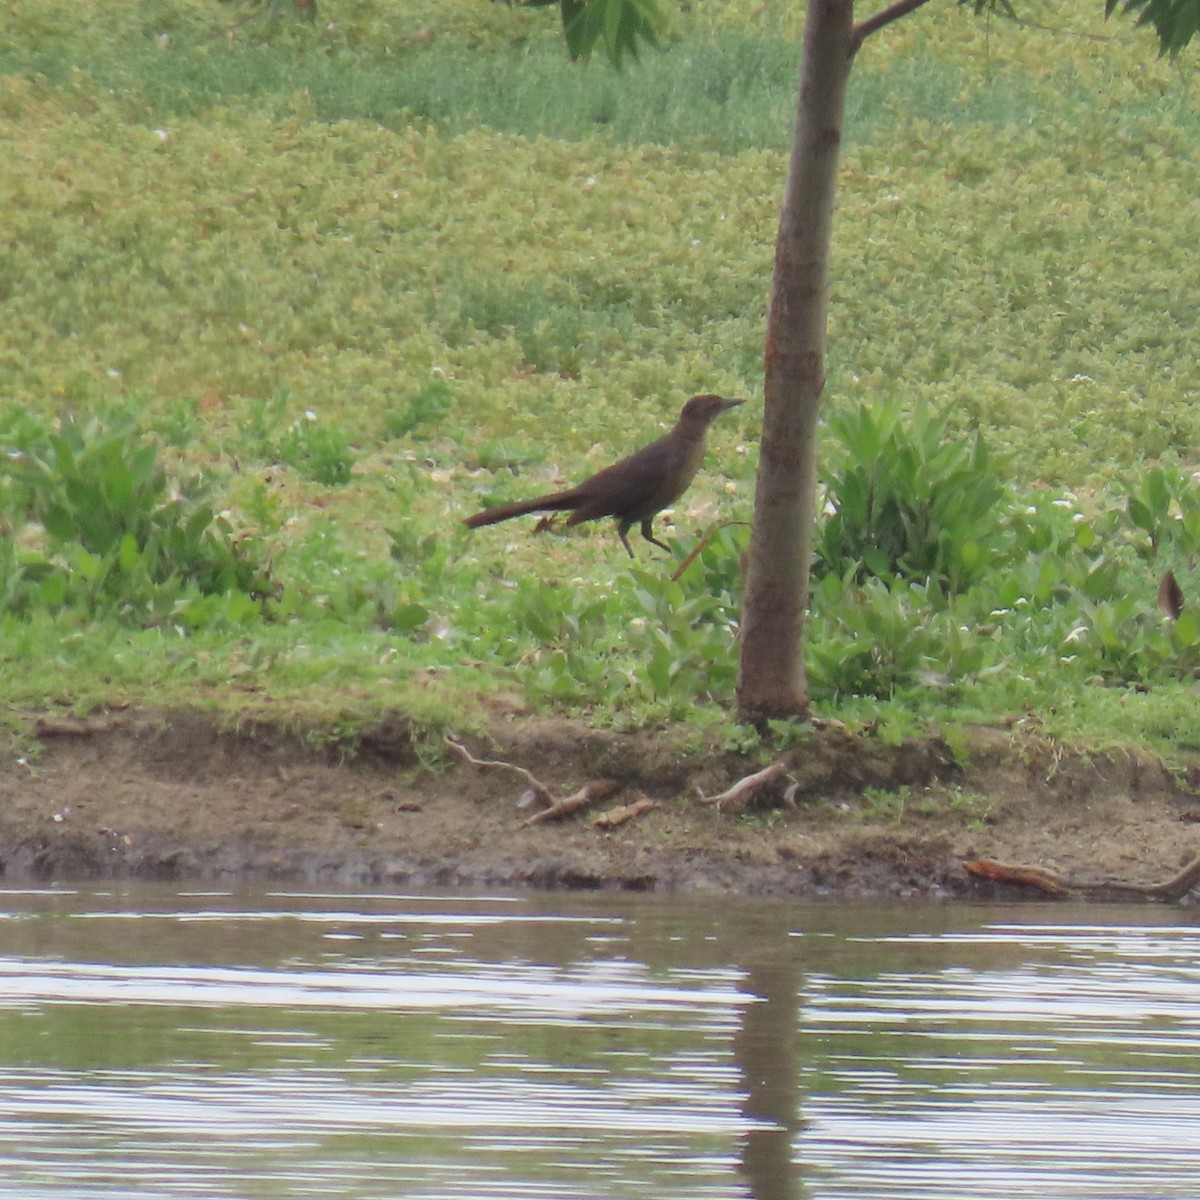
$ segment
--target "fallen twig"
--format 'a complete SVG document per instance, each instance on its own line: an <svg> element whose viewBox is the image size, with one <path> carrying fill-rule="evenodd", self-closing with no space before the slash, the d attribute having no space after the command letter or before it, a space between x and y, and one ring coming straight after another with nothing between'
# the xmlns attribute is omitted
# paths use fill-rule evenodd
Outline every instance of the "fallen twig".
<svg viewBox="0 0 1200 1200"><path fill-rule="evenodd" d="M712 797L700 796L699 803L715 806L719 812L725 811L737 813L744 811L755 792L761 787L786 775L787 767L783 762L777 762L736 782L723 793Z"/></svg>
<svg viewBox="0 0 1200 1200"><path fill-rule="evenodd" d="M522 824L522 829L549 821L556 820L578 811L592 802L606 798L618 789L619 784L612 780L600 780L587 783L576 792L528 818Z"/></svg>
<svg viewBox="0 0 1200 1200"><path fill-rule="evenodd" d="M657 802L644 797L627 805L621 806L605 811L594 818L592 823L597 829L608 830L613 829L626 822L636 818L657 807Z"/></svg>

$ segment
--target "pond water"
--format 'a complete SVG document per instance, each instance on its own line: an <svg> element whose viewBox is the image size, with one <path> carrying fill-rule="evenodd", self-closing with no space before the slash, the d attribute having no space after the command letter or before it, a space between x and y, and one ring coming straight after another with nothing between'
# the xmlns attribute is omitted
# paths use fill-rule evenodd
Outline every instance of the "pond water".
<svg viewBox="0 0 1200 1200"><path fill-rule="evenodd" d="M198 892L140 886L0 890L0 1172L5 1200L334 1197L344 1200L647 1200L989 1197L1196 1197L1200 1155L1200 942L1193 910L1038 907L806 905L695 898Z"/></svg>

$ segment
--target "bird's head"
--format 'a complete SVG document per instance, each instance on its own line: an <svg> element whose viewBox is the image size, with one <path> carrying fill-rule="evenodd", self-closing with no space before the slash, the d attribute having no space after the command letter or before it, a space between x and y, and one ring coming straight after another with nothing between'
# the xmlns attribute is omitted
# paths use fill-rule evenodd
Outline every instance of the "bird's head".
<svg viewBox="0 0 1200 1200"><path fill-rule="evenodd" d="M679 419L681 423L706 427L721 413L729 409L742 405L746 400L738 398L727 398L712 394L702 394L690 398L682 408Z"/></svg>

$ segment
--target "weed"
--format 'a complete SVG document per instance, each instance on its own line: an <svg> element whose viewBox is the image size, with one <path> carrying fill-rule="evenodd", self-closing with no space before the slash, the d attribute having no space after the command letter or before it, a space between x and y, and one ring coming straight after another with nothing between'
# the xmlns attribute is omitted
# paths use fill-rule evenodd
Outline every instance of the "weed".
<svg viewBox="0 0 1200 1200"><path fill-rule="evenodd" d="M453 407L453 393L445 379L433 378L416 392L408 395L400 406L389 410L385 417L384 426L387 436L394 438L405 437L423 428L440 423Z"/></svg>
<svg viewBox="0 0 1200 1200"><path fill-rule="evenodd" d="M306 413L302 418L294 422L276 445L276 455L283 462L297 469L306 478L326 486L343 486L349 482L354 461L347 435L339 429L320 424L312 413Z"/></svg>
<svg viewBox="0 0 1200 1200"><path fill-rule="evenodd" d="M757 727L752 725L734 725L729 728L724 739L722 747L725 751L736 753L745 756L757 754L761 748L761 740Z"/></svg>
<svg viewBox="0 0 1200 1200"><path fill-rule="evenodd" d="M942 804L949 815L964 822L971 832L982 832L991 822L993 818L992 802L989 798L957 788L952 787L945 790Z"/></svg>
<svg viewBox="0 0 1200 1200"><path fill-rule="evenodd" d="M1175 560L1194 559L1200 552L1200 485L1195 477L1159 466L1146 470L1135 487L1131 488L1128 500L1128 516L1133 525L1148 536L1148 555L1166 555Z"/></svg>
<svg viewBox="0 0 1200 1200"><path fill-rule="evenodd" d="M964 591L987 570L996 550L1000 526L994 513L1004 490L979 432L970 444L948 435L948 414L935 415L927 403L920 402L906 415L897 399L835 412L828 420L834 440L821 471L829 513L816 532L817 571L843 573L852 568L860 580L868 573L881 578L898 577L922 583L931 582L952 593Z"/></svg>
<svg viewBox="0 0 1200 1200"><path fill-rule="evenodd" d="M26 441L27 448L8 454L1 468L11 482L10 497L44 532L40 548L19 550L8 541L0 554L0 596L6 609L20 613L39 608L55 611L70 608L146 623L170 618L185 625L231 620L238 625L259 614L258 600L268 585L247 541L234 541L228 523L203 502L207 483L198 478L171 486L159 464L155 446L137 438L129 427L109 428L64 418L56 430Z"/></svg>
<svg viewBox="0 0 1200 1200"><path fill-rule="evenodd" d="M907 784L895 789L872 787L864 788L861 797L861 804L850 809L850 816L856 821L864 823L898 823L903 820L908 803L912 796L912 788Z"/></svg>

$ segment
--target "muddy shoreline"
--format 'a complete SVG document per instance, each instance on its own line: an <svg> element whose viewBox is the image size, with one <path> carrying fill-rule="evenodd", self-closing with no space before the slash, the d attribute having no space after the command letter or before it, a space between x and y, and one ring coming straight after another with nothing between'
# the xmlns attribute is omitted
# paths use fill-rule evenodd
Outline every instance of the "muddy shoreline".
<svg viewBox="0 0 1200 1200"><path fill-rule="evenodd" d="M628 890L839 898L1027 899L1036 892L974 879L961 867L964 859L984 857L1047 866L1073 877L1155 882L1200 853L1200 768L1174 769L1136 753L1078 754L1038 737L1036 729L978 730L964 761L935 736L893 746L831 727L780 755L788 777L756 796L745 814L718 813L697 798L718 794L766 762L727 752L701 753L655 733L616 734L561 720L501 721L488 735L463 738L474 756L524 767L561 797L596 778L620 785L612 800L561 821L528 828L516 801L527 785L514 771L474 766L451 754L434 766L400 714L364 731L354 744L330 745L258 723L230 731L202 712L120 712L78 720L41 719L34 738L14 743L0 761L0 877L10 883L132 878L191 881L285 881L330 887L384 885ZM592 825L596 813L643 797L656 801L652 811L607 832ZM784 784L794 784L792 807L782 804Z"/></svg>

